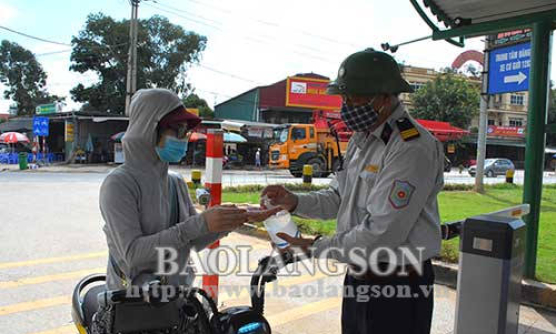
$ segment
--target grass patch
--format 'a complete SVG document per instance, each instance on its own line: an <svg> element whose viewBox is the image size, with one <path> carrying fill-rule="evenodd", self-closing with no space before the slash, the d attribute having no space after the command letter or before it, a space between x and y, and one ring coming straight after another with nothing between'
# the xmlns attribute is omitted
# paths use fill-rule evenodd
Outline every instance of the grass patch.
<svg viewBox="0 0 556 334"><path fill-rule="evenodd" d="M470 191L471 186L463 186L449 185L438 196L441 218L443 222L458 220L471 216L501 209L510 206L520 204L522 200L523 186L509 184L486 185L486 194L480 194ZM538 244L537 273L537 278L545 282L556 283L556 185L545 185L543 189L541 218ZM258 204L259 196L263 186L243 186L241 187L225 188L223 194L223 202ZM336 225L335 220L322 221L293 217L302 232L308 234L317 234L330 235L334 233ZM443 242L441 255L443 259L449 262L457 262L459 249L459 239L452 240ZM293 191L303 191L302 185L289 188ZM325 188L321 186L314 186L314 190Z"/></svg>

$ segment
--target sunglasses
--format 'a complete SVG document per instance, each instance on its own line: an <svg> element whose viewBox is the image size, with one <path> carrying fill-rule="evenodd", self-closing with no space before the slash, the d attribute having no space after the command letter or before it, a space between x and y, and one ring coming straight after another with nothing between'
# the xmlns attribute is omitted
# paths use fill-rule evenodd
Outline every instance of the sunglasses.
<svg viewBox="0 0 556 334"><path fill-rule="evenodd" d="M175 137L180 140L187 139L191 136L192 133L185 124L183 125L177 125L169 127L168 129L172 130L175 134Z"/></svg>

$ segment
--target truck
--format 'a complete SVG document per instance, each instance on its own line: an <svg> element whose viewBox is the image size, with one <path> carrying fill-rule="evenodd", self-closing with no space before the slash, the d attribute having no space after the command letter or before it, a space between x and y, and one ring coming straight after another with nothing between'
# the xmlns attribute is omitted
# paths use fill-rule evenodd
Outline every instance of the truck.
<svg viewBox="0 0 556 334"><path fill-rule="evenodd" d="M312 165L314 177L325 177L338 170L341 163L341 158L345 153L350 138L352 133L341 119L339 111L332 111L314 110L313 115L313 124L286 124L275 130L275 143L270 146L269 167L276 169L288 169L294 177L302 177L303 166L307 164ZM419 123L429 131L441 142L446 142L458 140L470 133L465 130L457 128L446 122L417 119ZM451 167L451 161L445 156L445 171L449 171Z"/></svg>
<svg viewBox="0 0 556 334"><path fill-rule="evenodd" d="M345 154L351 133L342 120L339 111L313 110L313 124L285 124L275 130L275 142L270 146L269 165L271 169L288 169L294 177L302 177L303 166L307 164L313 166L313 177L325 177L338 170L342 158Z"/></svg>

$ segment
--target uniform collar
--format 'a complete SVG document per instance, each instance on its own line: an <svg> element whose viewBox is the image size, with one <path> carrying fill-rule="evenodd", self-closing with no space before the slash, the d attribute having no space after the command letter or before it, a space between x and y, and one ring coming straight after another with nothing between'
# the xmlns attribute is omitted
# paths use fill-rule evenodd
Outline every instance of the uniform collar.
<svg viewBox="0 0 556 334"><path fill-rule="evenodd" d="M405 112L405 108L401 101L392 114L388 117L386 121L381 124L378 128L371 132L356 132L352 137L356 146L361 149L365 147L368 140L373 139L371 140L377 139L382 140L381 136L387 123L393 130L393 123L398 119L404 116Z"/></svg>
<svg viewBox="0 0 556 334"><path fill-rule="evenodd" d="M403 116L405 109L402 103L400 101L398 105L392 114L387 118L385 122L383 122L380 126L370 133L373 136L380 139L386 125L387 123L390 127L394 128L392 126L394 122L395 121Z"/></svg>

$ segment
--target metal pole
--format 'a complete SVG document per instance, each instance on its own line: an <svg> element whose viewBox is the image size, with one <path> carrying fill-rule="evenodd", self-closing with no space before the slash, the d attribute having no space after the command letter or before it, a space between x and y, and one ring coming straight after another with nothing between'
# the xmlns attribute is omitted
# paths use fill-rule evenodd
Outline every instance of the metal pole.
<svg viewBox="0 0 556 334"><path fill-rule="evenodd" d="M130 33L130 44L128 54L128 59L126 87L125 115L129 115L129 107L132 96L136 89L136 55L137 33L137 20L138 8L139 0L131 0L132 7L131 8Z"/></svg>
<svg viewBox="0 0 556 334"><path fill-rule="evenodd" d="M138 18L138 10L139 0L133 1L134 5L133 7L134 11L134 19L132 20L133 28L133 37L131 46L132 50L132 57L133 55L132 61L131 84L131 94L135 93L137 89L137 52Z"/></svg>
<svg viewBox="0 0 556 334"><path fill-rule="evenodd" d="M531 62L529 86L529 102L527 128L527 135L523 203L530 204L530 213L524 218L527 225L527 232L525 268L525 276L530 279L535 277L538 234L538 226L540 215L540 208L542 192L542 184L544 168L544 153L546 140L545 129L547 118L548 97L549 89L550 57L552 37L551 24L550 20L533 23L533 32L531 46Z"/></svg>
<svg viewBox="0 0 556 334"><path fill-rule="evenodd" d="M489 47L489 42L487 37L485 40L485 46L482 77L482 92L480 98L480 105L479 126L477 146L477 159L476 164L475 187L475 192L484 193L484 164L486 156L486 138L488 115L488 103L489 99L488 90L488 71L489 57L488 53Z"/></svg>

